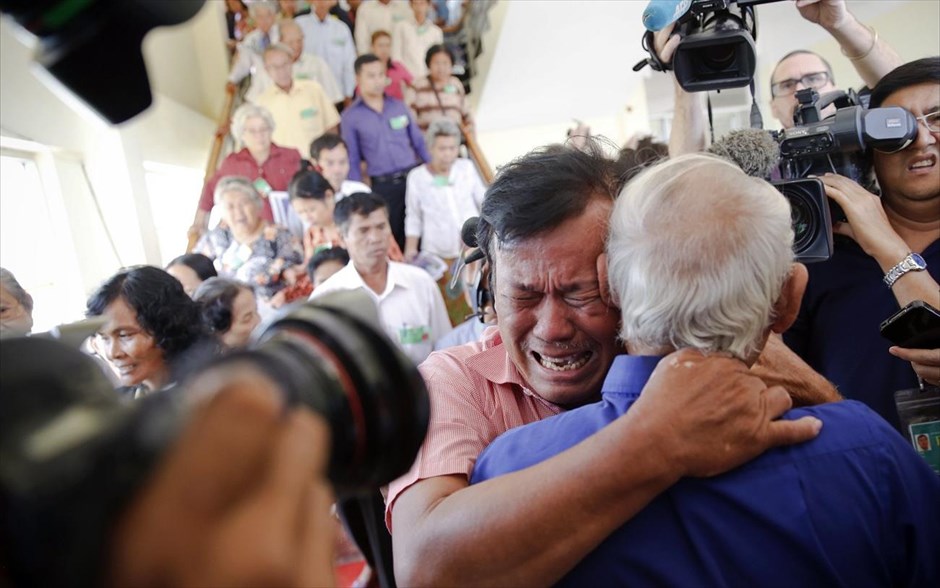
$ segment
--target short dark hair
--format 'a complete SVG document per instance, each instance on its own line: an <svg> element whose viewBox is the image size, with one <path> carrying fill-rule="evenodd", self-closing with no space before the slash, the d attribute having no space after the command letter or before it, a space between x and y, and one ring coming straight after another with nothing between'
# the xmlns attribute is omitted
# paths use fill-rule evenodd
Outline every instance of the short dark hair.
<svg viewBox="0 0 940 588"><path fill-rule="evenodd" d="M315 161L319 158L320 154L323 150L330 150L340 145L342 145L348 151L348 147L343 139L338 134L332 133L325 133L313 141L310 146L310 157Z"/></svg>
<svg viewBox="0 0 940 588"><path fill-rule="evenodd" d="M188 253L175 258L166 265L166 269L178 265L182 265L190 268L196 273L200 280L204 281L218 275L213 263L212 259L202 254L196 253Z"/></svg>
<svg viewBox="0 0 940 588"><path fill-rule="evenodd" d="M596 199L615 200L617 185L613 164L595 140L591 139L580 149L558 145L552 145L535 150L512 161L501 169L494 181L486 191L477 232L477 240L491 267L491 280L495 278L496 270L493 260L492 240L500 243L512 243L554 229L566 221L583 214L589 203Z"/></svg>
<svg viewBox="0 0 940 588"><path fill-rule="evenodd" d="M367 53L360 56L355 60L354 65L354 71L357 76L360 72L363 66L368 64L377 62L381 64L381 60L375 55L371 53Z"/></svg>
<svg viewBox="0 0 940 588"><path fill-rule="evenodd" d="M778 60L771 73L770 81L771 87L771 96L772 94L772 86L777 82L774 82L773 75L781 63L792 56L803 54L815 56L820 59L825 67L831 83L835 84L835 80L831 64L821 55L812 51L803 49L798 49L788 53Z"/></svg>
<svg viewBox="0 0 940 588"><path fill-rule="evenodd" d="M881 78L871 93L870 104L872 108L880 107L886 98L897 91L912 86L930 82L940 82L940 56L932 56L906 63L896 68Z"/></svg>
<svg viewBox="0 0 940 588"><path fill-rule="evenodd" d="M231 327L233 318L232 311L234 300L242 290L254 291L252 287L247 284L232 279L221 277L215 277L207 280L200 285L194 294L193 299L199 307L203 324L210 334L219 336L227 332Z"/></svg>
<svg viewBox="0 0 940 588"><path fill-rule="evenodd" d="M380 197L371 193L359 192L348 196L337 202L334 211L334 222L339 227L341 234L345 234L351 221L352 215L368 216L378 209L387 210L387 206L384 200Z"/></svg>
<svg viewBox="0 0 940 588"><path fill-rule="evenodd" d="M327 196L327 192L334 193L332 185L319 172L312 170L301 170L294 175L289 183L288 190L289 196L291 200L298 199L309 199L324 200Z"/></svg>
<svg viewBox="0 0 940 588"><path fill-rule="evenodd" d="M668 145L654 140L650 135L639 140L635 147L625 147L619 151L618 157L614 164L614 172L618 182L617 193L634 177L648 167L668 158Z"/></svg>
<svg viewBox="0 0 940 588"><path fill-rule="evenodd" d="M428 49L425 56L425 65L430 68L430 63L433 56L439 53L446 53L450 59L452 64L456 61L455 55L452 49L447 44L435 44Z"/></svg>
<svg viewBox="0 0 940 588"><path fill-rule="evenodd" d="M163 352L166 361L171 362L196 343L204 334L197 305L185 292L180 282L164 270L151 266L137 266L121 270L102 284L87 300L86 317L100 316L116 299L121 298L134 310L141 328L153 337L156 344Z"/></svg>
<svg viewBox="0 0 940 588"><path fill-rule="evenodd" d="M374 44L378 39L382 37L386 37L391 38L391 34L389 32L380 29L373 32L371 36L371 44Z"/></svg>
<svg viewBox="0 0 940 588"><path fill-rule="evenodd" d="M323 264L332 261L340 262L344 266L349 263L350 259L348 252L345 248L339 247L331 247L322 249L313 255L307 265L307 274L312 284L314 281L314 275L317 269Z"/></svg>

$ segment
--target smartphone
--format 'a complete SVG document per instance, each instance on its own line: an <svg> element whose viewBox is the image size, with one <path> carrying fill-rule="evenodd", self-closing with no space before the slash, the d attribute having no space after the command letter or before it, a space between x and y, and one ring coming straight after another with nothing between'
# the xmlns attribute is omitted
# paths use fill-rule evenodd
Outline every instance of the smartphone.
<svg viewBox="0 0 940 588"><path fill-rule="evenodd" d="M904 307L880 324L881 335L900 347L919 349L929 349L940 348L940 311L923 300L915 300Z"/></svg>

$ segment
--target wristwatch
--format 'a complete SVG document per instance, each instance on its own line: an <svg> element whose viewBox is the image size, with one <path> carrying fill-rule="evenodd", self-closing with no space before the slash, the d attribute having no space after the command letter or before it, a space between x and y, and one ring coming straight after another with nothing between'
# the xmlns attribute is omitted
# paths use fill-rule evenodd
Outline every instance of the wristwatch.
<svg viewBox="0 0 940 588"><path fill-rule="evenodd" d="M903 259L886 273L883 279L885 284L890 288L900 277L909 272L914 271L924 271L927 265L924 259L919 254L911 252Z"/></svg>

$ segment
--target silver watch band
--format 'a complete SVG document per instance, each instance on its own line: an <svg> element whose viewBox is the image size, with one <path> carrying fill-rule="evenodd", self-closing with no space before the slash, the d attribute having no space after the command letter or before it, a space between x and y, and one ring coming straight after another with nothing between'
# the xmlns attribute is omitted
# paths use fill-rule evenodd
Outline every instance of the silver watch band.
<svg viewBox="0 0 940 588"><path fill-rule="evenodd" d="M886 273L883 279L885 284L890 288L902 276L911 271L922 271L926 268L926 264L920 256L914 253L910 253Z"/></svg>

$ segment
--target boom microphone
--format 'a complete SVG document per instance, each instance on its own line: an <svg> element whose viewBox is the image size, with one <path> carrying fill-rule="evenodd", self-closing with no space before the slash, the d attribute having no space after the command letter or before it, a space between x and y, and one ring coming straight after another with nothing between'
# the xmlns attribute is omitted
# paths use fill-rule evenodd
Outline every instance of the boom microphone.
<svg viewBox="0 0 940 588"><path fill-rule="evenodd" d="M717 141L706 151L730 161L738 166L749 176L768 179L779 164L780 156L779 146L770 133L759 129L743 129L731 132Z"/></svg>
<svg viewBox="0 0 940 588"><path fill-rule="evenodd" d="M643 23L646 29L653 32L659 31L678 20L689 10L692 0L651 0L643 13L642 18Z"/></svg>

